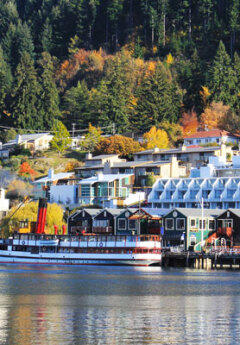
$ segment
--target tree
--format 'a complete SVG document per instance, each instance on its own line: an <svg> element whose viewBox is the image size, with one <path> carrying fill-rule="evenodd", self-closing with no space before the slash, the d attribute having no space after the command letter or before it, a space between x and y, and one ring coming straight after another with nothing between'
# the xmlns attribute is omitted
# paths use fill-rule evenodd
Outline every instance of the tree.
<svg viewBox="0 0 240 345"><path fill-rule="evenodd" d="M70 88L65 94L63 100L64 100L63 107L63 112L66 116L65 123L70 127L74 122L80 129L85 129L90 119L89 116L89 93L87 85L85 81L81 81L83 82L78 82L76 87Z"/></svg>
<svg viewBox="0 0 240 345"><path fill-rule="evenodd" d="M6 236L12 233L13 231L18 229L19 221L23 221L27 219L30 221L37 221L38 207L38 202L31 202L16 210L15 206L2 221L1 226L2 231ZM57 225L60 229L64 223L63 216L63 210L61 206L55 203L51 204L49 203L47 207L46 223L45 232L47 233L54 234L54 225ZM14 214L15 210L17 213Z"/></svg>
<svg viewBox="0 0 240 345"><path fill-rule="evenodd" d="M159 129L161 129L165 131L167 133L169 141L170 146L172 146L174 147L178 141L182 139L183 135L183 131L181 126L180 125L175 123L171 123L167 121L159 123Z"/></svg>
<svg viewBox="0 0 240 345"><path fill-rule="evenodd" d="M164 130L160 129L158 129L154 126L148 131L150 132L145 133L143 137L146 149L151 149L156 147L161 148L167 148L169 144L169 142L167 134Z"/></svg>
<svg viewBox="0 0 240 345"><path fill-rule="evenodd" d="M67 129L61 121L57 120L55 120L54 124L52 129L54 133L54 136L51 142L51 147L57 150L59 154L65 151L70 144L71 144L71 140L70 135Z"/></svg>
<svg viewBox="0 0 240 345"><path fill-rule="evenodd" d="M126 156L130 155L135 152L141 151L142 149L141 145L137 142L130 138L124 136L116 135L106 138L102 138L100 142L98 144L95 149L95 153L98 154L118 154L122 156Z"/></svg>
<svg viewBox="0 0 240 345"><path fill-rule="evenodd" d="M25 197L31 195L32 189L33 189L33 185L24 181L15 179L16 180L11 181L11 182L8 186L6 196L11 199L18 199L22 200Z"/></svg>
<svg viewBox="0 0 240 345"><path fill-rule="evenodd" d="M155 68L145 72L141 82L141 84L136 92L137 103L135 115L132 119L132 127L140 129L143 131L149 130L153 126L158 127L160 122L162 122L166 120L170 122L174 122L178 119L180 108L180 95L177 87L173 81L170 71L164 67L162 63L158 62Z"/></svg>
<svg viewBox="0 0 240 345"><path fill-rule="evenodd" d="M88 132L85 137L81 145L82 148L87 151L92 152L99 142L100 142L101 138L101 129L95 127L90 124L89 123L89 127Z"/></svg>
<svg viewBox="0 0 240 345"><path fill-rule="evenodd" d="M38 129L40 124L42 123L38 113L38 100L40 89L37 79L37 76L33 61L28 53L23 53L20 62L16 68L15 77L15 85L13 90L12 105L11 107L14 124L19 127L23 128Z"/></svg>
<svg viewBox="0 0 240 345"><path fill-rule="evenodd" d="M39 77L39 82L41 89L39 100L39 115L41 122L42 120L41 128L50 129L54 120L60 118L59 101L59 96L55 81L56 78L55 75L54 59L50 55L48 52L44 52L38 62L40 78Z"/></svg>
<svg viewBox="0 0 240 345"><path fill-rule="evenodd" d="M206 128L210 129L215 128L219 128L220 123L222 123L225 116L229 113L230 107L226 105L225 105L221 102L215 103L217 102L212 102L204 111L201 115L200 122L202 128L208 127Z"/></svg>
<svg viewBox="0 0 240 345"><path fill-rule="evenodd" d="M180 122L183 128L183 135L186 136L196 132L199 127L199 123L196 112L192 111L191 112L185 113L182 114L182 116L180 120Z"/></svg>
<svg viewBox="0 0 240 345"><path fill-rule="evenodd" d="M35 170L31 168L30 164L26 161L24 162L20 165L19 172L18 172L20 176L29 177L32 179L33 179L36 174L37 174Z"/></svg>
<svg viewBox="0 0 240 345"><path fill-rule="evenodd" d="M225 104L232 106L234 105L236 94L235 95L236 83L236 77L234 71L232 67L231 60L229 56L226 51L225 47L222 41L220 41L218 49L215 57L213 63L212 68L209 74L210 76L210 80L209 84L212 96L212 100L217 102L221 101Z"/></svg>

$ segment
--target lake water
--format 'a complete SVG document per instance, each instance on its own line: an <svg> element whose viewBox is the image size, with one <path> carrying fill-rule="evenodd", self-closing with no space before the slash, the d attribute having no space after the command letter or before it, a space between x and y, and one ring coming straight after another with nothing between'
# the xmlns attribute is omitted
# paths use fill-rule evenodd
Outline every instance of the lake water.
<svg viewBox="0 0 240 345"><path fill-rule="evenodd" d="M158 267L148 268L87 266L69 267L6 266L0 266L0 344L15 345L26 345L35 344L48 345L107 344L111 345L120 344L164 344L168 345L177 344L219 345L240 344L240 271L204 271L176 269L164 270Z"/></svg>

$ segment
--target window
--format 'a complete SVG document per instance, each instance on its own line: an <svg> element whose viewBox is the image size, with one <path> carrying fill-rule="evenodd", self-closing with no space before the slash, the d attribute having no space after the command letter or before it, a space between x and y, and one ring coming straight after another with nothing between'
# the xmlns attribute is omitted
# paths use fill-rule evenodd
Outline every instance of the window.
<svg viewBox="0 0 240 345"><path fill-rule="evenodd" d="M165 224L166 230L173 230L174 228L174 223L172 218L168 218L165 220Z"/></svg>
<svg viewBox="0 0 240 345"><path fill-rule="evenodd" d="M136 220L131 220L131 219L127 222L129 222L129 230L135 230L136 228Z"/></svg>
<svg viewBox="0 0 240 345"><path fill-rule="evenodd" d="M193 217L190 221L190 226L191 228L195 228L196 226L196 219L193 219Z"/></svg>
<svg viewBox="0 0 240 345"><path fill-rule="evenodd" d="M184 230L185 228L185 219L183 218L177 218L176 221L176 226L177 230Z"/></svg>
<svg viewBox="0 0 240 345"><path fill-rule="evenodd" d="M126 230L126 219L118 219L118 229L121 230Z"/></svg>
<svg viewBox="0 0 240 345"><path fill-rule="evenodd" d="M207 221L203 220L203 228L202 225L202 220L200 220L199 223L199 228L202 230L206 228L206 222Z"/></svg>
<svg viewBox="0 0 240 345"><path fill-rule="evenodd" d="M214 230L215 228L215 220L209 220L209 230Z"/></svg>

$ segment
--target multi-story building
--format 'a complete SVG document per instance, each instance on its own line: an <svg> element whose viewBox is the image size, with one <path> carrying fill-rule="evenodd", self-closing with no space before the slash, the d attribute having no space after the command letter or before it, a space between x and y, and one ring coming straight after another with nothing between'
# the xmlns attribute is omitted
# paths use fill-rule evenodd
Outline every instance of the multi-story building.
<svg viewBox="0 0 240 345"><path fill-rule="evenodd" d="M226 146L225 144L222 144L218 146L206 147L202 147L197 145L189 146L183 145L182 147L170 149L162 149L156 148L149 150L134 153L134 161L170 161L172 157L177 157L175 158L183 164L194 167L199 167L209 162L209 157L214 156L222 156L231 158L232 154L232 150L230 146Z"/></svg>
<svg viewBox="0 0 240 345"><path fill-rule="evenodd" d="M240 156L233 156L232 164L227 164L225 158L221 157L211 157L207 166L204 166L199 169L192 169L191 173L189 178L180 178L158 179L153 186L152 190L148 198L148 202L152 207L173 208L181 207L188 208L200 208L203 201L205 208L218 208L222 209L235 208L240 208Z"/></svg>
<svg viewBox="0 0 240 345"><path fill-rule="evenodd" d="M145 200L145 193L141 192L133 193L134 175L132 174L104 174L100 173L96 176L93 176L89 178L81 180L79 183L79 205L96 205L104 207L110 207L112 208L131 205Z"/></svg>

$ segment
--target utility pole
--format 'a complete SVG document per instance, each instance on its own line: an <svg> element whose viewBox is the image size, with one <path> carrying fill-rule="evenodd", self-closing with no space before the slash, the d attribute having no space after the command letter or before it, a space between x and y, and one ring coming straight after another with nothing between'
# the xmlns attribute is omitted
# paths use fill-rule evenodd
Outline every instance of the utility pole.
<svg viewBox="0 0 240 345"><path fill-rule="evenodd" d="M113 123L112 126L112 132L114 136L116 134L116 130L115 123Z"/></svg>
<svg viewBox="0 0 240 345"><path fill-rule="evenodd" d="M75 130L75 125L77 124L73 123L72 124L72 138L74 138ZM72 148L73 150L74 143L73 139L72 142Z"/></svg>

